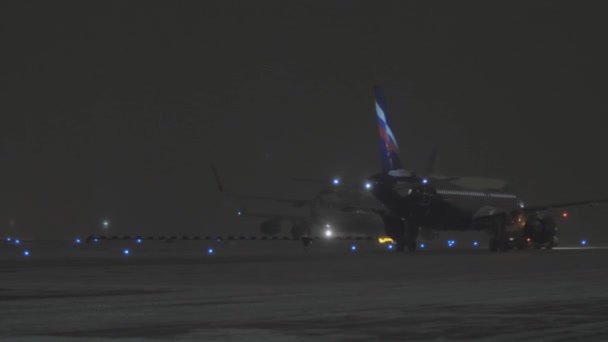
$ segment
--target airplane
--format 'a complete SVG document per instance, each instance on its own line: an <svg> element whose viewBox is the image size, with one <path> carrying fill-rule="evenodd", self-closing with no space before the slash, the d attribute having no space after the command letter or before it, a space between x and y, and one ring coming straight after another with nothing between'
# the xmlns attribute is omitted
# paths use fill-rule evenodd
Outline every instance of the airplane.
<svg viewBox="0 0 608 342"><path fill-rule="evenodd" d="M394 134L392 130L382 89L376 85L374 89L375 99L375 108L380 139L380 147L382 163L382 172L370 176L364 186L384 205L382 209L353 206L345 206L343 210L349 212L361 212L365 211L377 214L382 218L386 235L396 241L396 250L404 251L406 246L409 251L415 251L417 246L417 237L422 228L438 231L449 231L484 230L490 233L489 247L491 251L504 250L527 243L537 248L544 247L549 250L558 243L556 221L550 212L554 209L607 202L607 198L530 206L526 206L519 196L512 192L508 183L504 180L475 177L456 177L433 174L418 175L414 172L405 169L399 155L399 148Z"/></svg>
<svg viewBox="0 0 608 342"><path fill-rule="evenodd" d="M294 239L301 239L306 247L312 243L311 236L320 236L326 238L333 238L339 236L374 236L381 232L382 223L375 215L368 212L348 212L341 209L345 207L363 203L380 208L379 203L373 198L369 192L361 191L359 186L355 188L344 186L339 186L339 179L332 180L327 187L321 189L313 198L303 199L235 193L226 191L215 166L211 164L211 170L214 175L217 187L220 193L227 197L236 199L240 201L244 200L271 201L289 205L294 208L305 209L307 211L297 214L286 213L284 209L280 212L261 212L251 211L242 206L237 212L237 216L264 219L260 225L260 230L264 235L275 236L281 232L283 222L291 224L290 233ZM296 179L300 181L307 181L302 179Z"/></svg>

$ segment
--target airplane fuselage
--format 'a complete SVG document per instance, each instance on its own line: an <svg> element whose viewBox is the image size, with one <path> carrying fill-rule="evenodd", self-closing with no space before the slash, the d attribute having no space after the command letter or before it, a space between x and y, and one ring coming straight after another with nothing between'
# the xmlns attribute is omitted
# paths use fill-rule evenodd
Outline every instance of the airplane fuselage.
<svg viewBox="0 0 608 342"><path fill-rule="evenodd" d="M382 175L383 180L376 183L372 192L390 211L403 219L409 224L437 230L457 230L482 229L483 225L477 222L477 218L512 212L524 205L516 195L506 191L506 183L499 180L476 178L439 178L429 177L422 183L392 180ZM488 188L487 184L493 184L495 188Z"/></svg>

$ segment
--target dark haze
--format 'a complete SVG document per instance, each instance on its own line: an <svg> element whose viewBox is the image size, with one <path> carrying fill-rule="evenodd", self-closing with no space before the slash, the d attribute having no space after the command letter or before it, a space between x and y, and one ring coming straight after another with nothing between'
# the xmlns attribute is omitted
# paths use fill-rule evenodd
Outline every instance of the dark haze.
<svg viewBox="0 0 608 342"><path fill-rule="evenodd" d="M313 196L318 188L289 182L289 176L360 179L380 170L376 127L371 89L375 83L383 86L406 168L422 170L433 145L438 146L440 174L498 177L513 181L526 203L531 204L608 196L608 166L605 160L608 64L605 11L594 3L543 1L502 2L356 1L320 1L297 2L277 1L202 1L198 2L104 1L3 1L0 8L0 234L8 230L30 237L65 237L99 231L102 218L111 218L113 232L157 234L258 232L255 221L237 221L215 187L208 163L214 162L229 190L301 198ZM573 210L566 228L601 234L608 215L608 207Z"/></svg>

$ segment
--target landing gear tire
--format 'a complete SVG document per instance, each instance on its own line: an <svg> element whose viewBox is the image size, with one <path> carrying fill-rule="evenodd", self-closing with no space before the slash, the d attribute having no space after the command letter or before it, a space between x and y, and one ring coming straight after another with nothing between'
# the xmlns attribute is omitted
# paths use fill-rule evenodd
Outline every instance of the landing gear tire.
<svg viewBox="0 0 608 342"><path fill-rule="evenodd" d="M502 251L508 251L509 247L509 243L507 238L506 227L505 222L503 221L498 223L498 227L497 225L494 236L490 238L489 244L489 248L491 252Z"/></svg>
<svg viewBox="0 0 608 342"><path fill-rule="evenodd" d="M508 243L506 239L500 239L498 242L498 247L500 251L505 252L509 250L510 248Z"/></svg>
<svg viewBox="0 0 608 342"><path fill-rule="evenodd" d="M406 243L407 242L405 238L406 237L400 236L402 237L397 238L396 245L396 251L399 252L404 252Z"/></svg>
<svg viewBox="0 0 608 342"><path fill-rule="evenodd" d="M415 252L417 247L417 244L415 239L410 239L407 244L408 250L410 252Z"/></svg>
<svg viewBox="0 0 608 342"><path fill-rule="evenodd" d="M408 226L407 233L407 247L409 252L415 252L417 247L417 239L419 231L420 230L418 225L416 224L411 224Z"/></svg>
<svg viewBox="0 0 608 342"><path fill-rule="evenodd" d="M489 250L492 252L496 252L498 249L497 239L495 237L491 237L489 241Z"/></svg>

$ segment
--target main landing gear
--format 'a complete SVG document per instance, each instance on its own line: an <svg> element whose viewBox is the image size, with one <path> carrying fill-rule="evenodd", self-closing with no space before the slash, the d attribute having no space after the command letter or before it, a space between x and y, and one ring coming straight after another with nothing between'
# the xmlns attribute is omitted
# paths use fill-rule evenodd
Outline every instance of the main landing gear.
<svg viewBox="0 0 608 342"><path fill-rule="evenodd" d="M411 226L406 224L404 225L408 227L404 227L403 232L407 231L407 235L402 233L396 240L396 250L399 252L403 252L407 246L408 252L412 252L416 251L417 245L417 239L419 230L417 226Z"/></svg>
<svg viewBox="0 0 608 342"><path fill-rule="evenodd" d="M489 242L489 247L490 251L494 252L499 251L507 251L509 248L509 243L508 236L506 230L506 220L500 220L500 221L494 231L494 233Z"/></svg>

